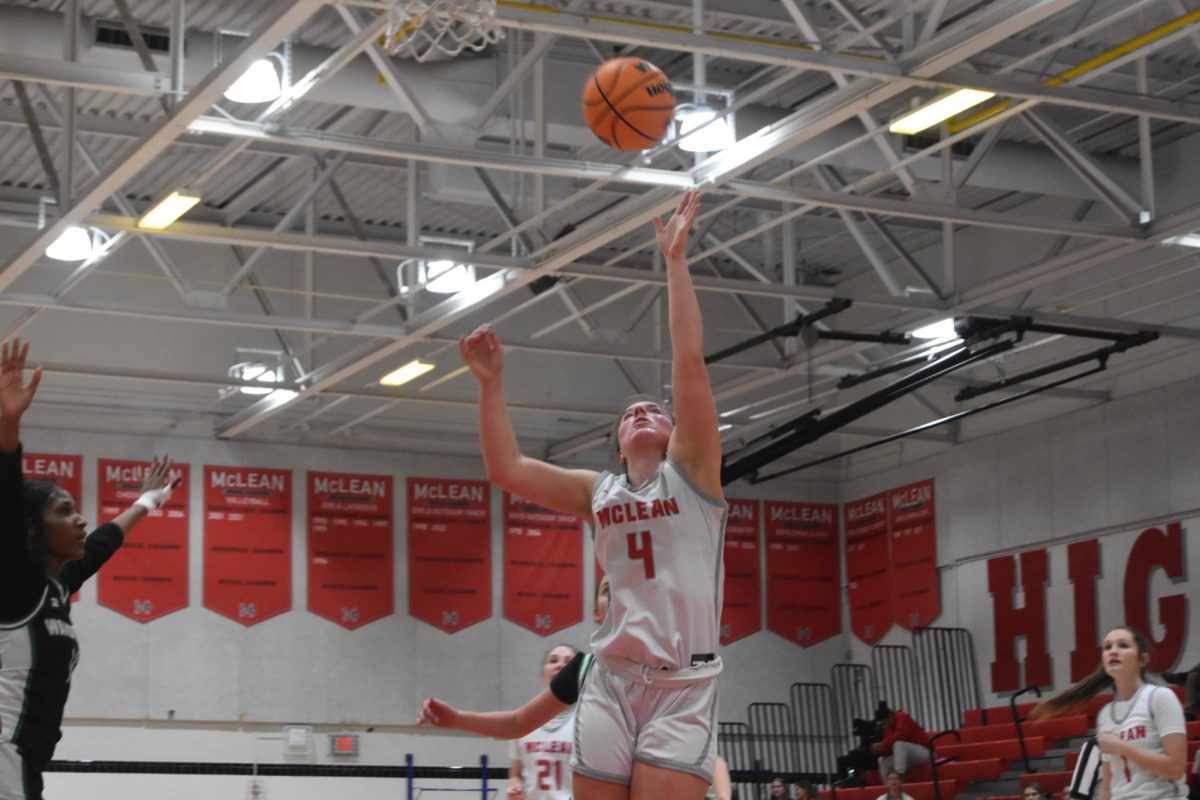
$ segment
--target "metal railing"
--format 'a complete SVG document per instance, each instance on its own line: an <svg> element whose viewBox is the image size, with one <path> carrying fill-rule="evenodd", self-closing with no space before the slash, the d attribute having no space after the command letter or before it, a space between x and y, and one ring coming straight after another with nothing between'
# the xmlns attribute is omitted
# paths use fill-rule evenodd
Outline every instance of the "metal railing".
<svg viewBox="0 0 1200 800"><path fill-rule="evenodd" d="M753 734L747 724L738 722L718 722L718 752L724 757L733 776L763 775L763 767L758 757ZM762 779L741 780L734 783L735 796L742 800L750 800L759 796Z"/></svg>
<svg viewBox="0 0 1200 800"><path fill-rule="evenodd" d="M1032 768L1024 735L1022 727L1025 718L1019 714L1017 707L1017 698L1033 691L1039 698L1043 695L1039 686L1028 686L1013 695L1010 699L1009 704L1013 723L1015 727L1025 774L1037 771Z"/></svg>
<svg viewBox="0 0 1200 800"><path fill-rule="evenodd" d="M974 647L970 632L962 628L942 628L924 627L914 630L913 635L919 681L919 693L923 698L922 719L917 720L928 730L949 730L961 726L966 711L981 706Z"/></svg>
<svg viewBox="0 0 1200 800"><path fill-rule="evenodd" d="M842 745L841 726L850 724L848 720L841 722L835 712L834 696L830 685L815 683L794 683L790 689L791 712L798 738L799 762L800 771L825 776L822 782L831 783L836 772L836 762Z"/></svg>
<svg viewBox="0 0 1200 800"><path fill-rule="evenodd" d="M879 645L872 648L871 658L873 671L877 679L880 693L880 699L885 700L892 709L906 709L917 721L923 723L928 718L927 697L918 691L917 669L912 650L908 646L886 645Z"/></svg>
<svg viewBox="0 0 1200 800"><path fill-rule="evenodd" d="M751 704L748 708L749 725L754 737L757 754L763 769L772 774L799 773L799 748L791 708L785 703L760 702Z"/></svg>
<svg viewBox="0 0 1200 800"><path fill-rule="evenodd" d="M873 719L875 708L880 697L878 687L872 669L866 665L852 664L835 664L831 670L831 683L835 706L835 714L840 724L844 726L841 730L842 745L847 749L852 748L857 744L854 738L850 721L855 718Z"/></svg>

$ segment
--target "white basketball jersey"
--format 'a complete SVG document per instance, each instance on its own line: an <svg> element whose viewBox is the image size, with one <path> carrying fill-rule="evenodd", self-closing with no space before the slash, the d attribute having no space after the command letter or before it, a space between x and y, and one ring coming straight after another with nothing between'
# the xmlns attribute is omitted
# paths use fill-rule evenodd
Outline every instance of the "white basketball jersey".
<svg viewBox="0 0 1200 800"><path fill-rule="evenodd" d="M1097 732L1113 734L1126 743L1151 753L1162 753L1161 736L1164 730L1168 733L1183 733L1186 729L1183 723L1182 708L1172 693L1170 699L1178 709L1178 725L1174 726L1152 713L1151 702L1156 693L1171 694L1169 689L1143 684L1130 701L1114 701L1103 707L1097 717ZM1172 781L1147 772L1129 760L1119 756L1103 755L1110 768L1110 792L1112 800L1168 800L1172 798L1185 798L1189 795L1186 780Z"/></svg>
<svg viewBox="0 0 1200 800"><path fill-rule="evenodd" d="M513 743L511 759L521 762L525 800L571 800L572 786L570 763L574 733L575 706L571 706L539 729Z"/></svg>
<svg viewBox="0 0 1200 800"><path fill-rule="evenodd" d="M639 487L630 487L626 476L605 472L598 479L592 493L592 510L595 521L594 546L599 561L610 581L611 600L606 620L591 640L592 649L604 663L626 663L653 670L679 670L694 667L698 673L721 671L716 657L723 588L723 543L727 504L702 494L675 462L667 458L652 477Z"/></svg>

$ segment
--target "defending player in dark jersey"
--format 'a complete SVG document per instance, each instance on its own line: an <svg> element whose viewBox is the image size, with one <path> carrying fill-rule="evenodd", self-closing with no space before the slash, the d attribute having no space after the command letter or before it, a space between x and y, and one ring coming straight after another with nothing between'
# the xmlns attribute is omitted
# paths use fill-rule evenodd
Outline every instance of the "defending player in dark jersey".
<svg viewBox="0 0 1200 800"><path fill-rule="evenodd" d="M126 533L150 511L160 508L171 493L170 458L156 459L144 478L141 496L123 513L85 537L86 523L69 493L53 484L24 481L21 469L20 420L33 399L42 371L35 370L26 384L23 373L29 345L14 340L0 347L0 644L0 800L42 800L42 772L61 736L61 721L79 651L70 618L70 595L98 570L122 544Z"/></svg>

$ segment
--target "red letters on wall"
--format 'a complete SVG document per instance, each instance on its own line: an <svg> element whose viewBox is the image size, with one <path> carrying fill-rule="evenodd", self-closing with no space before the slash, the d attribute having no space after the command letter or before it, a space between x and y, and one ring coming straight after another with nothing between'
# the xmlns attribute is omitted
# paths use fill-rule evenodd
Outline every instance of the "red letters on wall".
<svg viewBox="0 0 1200 800"><path fill-rule="evenodd" d="M1015 608L1016 574L1017 558L1012 556L991 559L988 563L988 589L992 597L995 637L995 656L991 665L992 689L995 693L1015 691L1028 685L1047 686L1052 682L1051 660L1046 644L1045 592L1048 572L1046 549L1039 549L1020 553L1021 583L1024 595L1024 606ZM1020 673L1020 664L1016 657L1016 637L1024 637L1026 642L1025 672L1023 682Z"/></svg>
<svg viewBox="0 0 1200 800"><path fill-rule="evenodd" d="M1142 532L1133 545L1125 572L1124 587L1125 620L1148 637L1153 653L1149 671L1160 672L1170 668L1181 655L1187 628L1187 602L1184 594L1178 593L1158 598L1158 619L1164 630L1162 638L1155 640L1151 617L1149 586L1151 575L1155 569L1162 568L1170 579L1177 580L1184 578L1183 559L1183 532L1179 521L1168 524L1166 532L1158 528L1150 528Z"/></svg>
<svg viewBox="0 0 1200 800"><path fill-rule="evenodd" d="M1073 586L1075 630L1075 642L1070 658L1070 680L1074 682L1080 680L1095 669L1099 655L1098 611L1097 606L1096 585L1100 572L1100 549L1098 540L1093 539L1074 543L1068 545L1068 574Z"/></svg>

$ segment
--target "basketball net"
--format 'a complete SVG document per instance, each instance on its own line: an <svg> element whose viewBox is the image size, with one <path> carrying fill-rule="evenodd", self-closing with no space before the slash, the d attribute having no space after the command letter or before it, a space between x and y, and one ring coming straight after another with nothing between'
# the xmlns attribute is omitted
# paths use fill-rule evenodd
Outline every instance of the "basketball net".
<svg viewBox="0 0 1200 800"><path fill-rule="evenodd" d="M384 47L388 54L411 58L419 63L440 56L454 56L466 48L477 52L503 38L505 34L497 22L495 0L400 0L387 12L392 19L386 30Z"/></svg>

